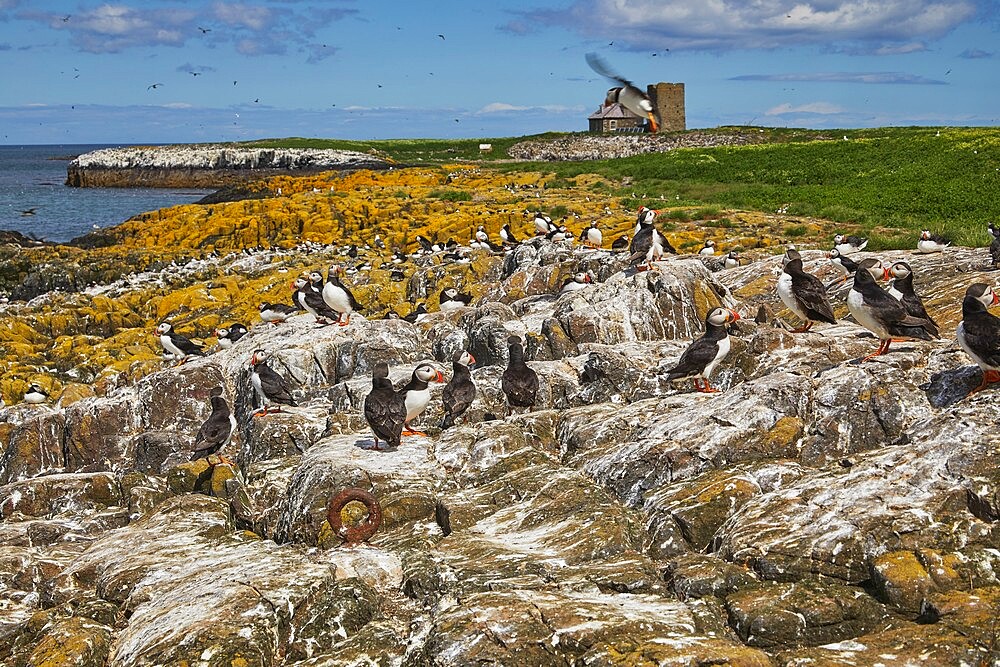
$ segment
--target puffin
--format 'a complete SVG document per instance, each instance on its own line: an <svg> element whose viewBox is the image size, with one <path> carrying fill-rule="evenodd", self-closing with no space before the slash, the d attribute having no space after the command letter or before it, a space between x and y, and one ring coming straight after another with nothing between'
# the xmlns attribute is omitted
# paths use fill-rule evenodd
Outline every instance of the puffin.
<svg viewBox="0 0 1000 667"><path fill-rule="evenodd" d="M274 325L285 322L288 318L297 313L299 309L295 307L280 303L260 303L259 308L261 319L269 324Z"/></svg>
<svg viewBox="0 0 1000 667"><path fill-rule="evenodd" d="M475 234L475 239L480 243L489 245L489 237L483 225L479 225Z"/></svg>
<svg viewBox="0 0 1000 667"><path fill-rule="evenodd" d="M519 244L518 240L510 228L510 223L505 223L499 233L500 238L503 244L512 246Z"/></svg>
<svg viewBox="0 0 1000 667"><path fill-rule="evenodd" d="M641 231L643 222L647 222L651 223L655 221L656 216L658 215L658 211L641 205L637 211L636 226L634 230L633 236L637 234Z"/></svg>
<svg viewBox="0 0 1000 667"><path fill-rule="evenodd" d="M831 263L835 265L844 275L831 284L837 284L845 282L850 277L854 275L859 265L848 256L835 247L826 254Z"/></svg>
<svg viewBox="0 0 1000 667"><path fill-rule="evenodd" d="M177 365L183 364L189 356L199 356L204 354L201 348L201 344L194 342L182 335L175 333L172 326L169 322L162 322L156 329L161 344L165 352L171 355L170 358L179 360Z"/></svg>
<svg viewBox="0 0 1000 667"><path fill-rule="evenodd" d="M923 230L917 244L917 252L927 254L932 253L941 252L952 243L950 240L940 235L934 234L927 230Z"/></svg>
<svg viewBox="0 0 1000 667"><path fill-rule="evenodd" d="M419 303L408 315L402 317L403 320L412 323L419 323L424 319L427 313L426 307L423 303Z"/></svg>
<svg viewBox="0 0 1000 667"><path fill-rule="evenodd" d="M375 234L374 243L375 247L381 250L386 248L384 241L381 238L379 234Z"/></svg>
<svg viewBox="0 0 1000 667"><path fill-rule="evenodd" d="M444 388L442 396L442 401L445 414L440 427L446 429L455 424L456 420L470 407L476 396L477 391L470 372L470 365L475 364L475 358L471 353L465 350L455 351L452 362L453 374L451 378Z"/></svg>
<svg viewBox="0 0 1000 667"><path fill-rule="evenodd" d="M731 345L726 325L741 319L736 312L722 307L716 307L709 312L705 321L706 331L702 336L694 340L683 352L676 366L668 371L667 380L692 379L696 391L704 393L713 393L719 391L710 385L709 378L716 366L728 355Z"/></svg>
<svg viewBox="0 0 1000 667"><path fill-rule="evenodd" d="M555 230L556 228L549 216L543 213L539 212L534 214L533 223L535 227L537 235L545 235Z"/></svg>
<svg viewBox="0 0 1000 667"><path fill-rule="evenodd" d="M538 377L536 372L525 363L523 346L519 336L509 336L508 341L509 361L501 377L501 387L508 403L508 414L513 413L514 408L526 408L530 411L535 404L538 387Z"/></svg>
<svg viewBox="0 0 1000 667"><path fill-rule="evenodd" d="M594 248L600 248L603 241L603 235L601 231L598 227L596 221L592 221L589 227L583 229L580 234L579 239L584 244Z"/></svg>
<svg viewBox="0 0 1000 667"><path fill-rule="evenodd" d="M237 342L245 336L248 332L247 328L243 325L239 323L233 323L226 327L220 328L215 331L218 341L219 348L224 349L229 349Z"/></svg>
<svg viewBox="0 0 1000 667"><path fill-rule="evenodd" d="M854 283L847 297L847 303L850 313L859 324L876 335L880 341L879 348L859 361L863 362L886 353L894 338L909 338L925 340L932 340L938 338L935 325L926 319L908 315L905 306L879 287L875 278L868 269L866 260L860 263L855 275ZM882 269L887 277L888 270Z"/></svg>
<svg viewBox="0 0 1000 667"><path fill-rule="evenodd" d="M639 231L635 234L630 247L631 254L629 260L632 265L638 267L644 263L647 270L652 268L652 262L660 260L665 252L676 253L676 251L665 237L654 226L655 211L646 210L652 212L653 216L640 216Z"/></svg>
<svg viewBox="0 0 1000 667"><path fill-rule="evenodd" d="M388 365L384 362L379 362L373 369L372 390L366 397L364 403L364 414L367 422L375 435L375 449L379 449L379 439L384 440L390 448L398 448L400 444L401 434L406 417L405 397L401 394L396 392L388 376Z"/></svg>
<svg viewBox="0 0 1000 667"><path fill-rule="evenodd" d="M629 237L627 234L621 236L613 241L611 247L612 250L618 251L627 249L629 246Z"/></svg>
<svg viewBox="0 0 1000 667"><path fill-rule="evenodd" d="M713 256L716 254L715 243L713 240L709 239L705 241L703 248L699 252L700 255L707 256Z"/></svg>
<svg viewBox="0 0 1000 667"><path fill-rule="evenodd" d="M563 223L557 226L546 235L546 239L556 242L562 242L573 238L569 233L568 229Z"/></svg>
<svg viewBox="0 0 1000 667"><path fill-rule="evenodd" d="M306 284L297 294L298 303L308 312L314 316L316 322L325 326L339 320L339 314L331 309L323 299L323 275L318 271L312 271L305 280Z"/></svg>
<svg viewBox="0 0 1000 667"><path fill-rule="evenodd" d="M344 270L338 265L333 265L328 269L327 280L322 291L322 297L327 306L338 314L337 318L339 326L348 326L352 312L363 310L352 293L340 280L339 275Z"/></svg>
<svg viewBox="0 0 1000 667"><path fill-rule="evenodd" d="M988 308L999 303L1000 298L988 284L976 283L968 287L963 300L962 309L963 318L957 329L957 339L961 347L983 371L982 383L970 393L982 390L992 383L1000 382L1000 319L988 312Z"/></svg>
<svg viewBox="0 0 1000 667"><path fill-rule="evenodd" d="M36 383L31 383L28 388L23 397L23 401L26 403L35 405L44 403L48 400L49 394L41 386Z"/></svg>
<svg viewBox="0 0 1000 667"><path fill-rule="evenodd" d="M459 290L453 287L443 289L439 298L439 309L442 311L449 311L469 306L472 298L469 294L459 292Z"/></svg>
<svg viewBox="0 0 1000 667"><path fill-rule="evenodd" d="M619 86L608 90L605 105L618 103L633 113L641 117L646 117L649 121L651 132L656 133L659 127L653 105L649 97L631 82L612 72L605 62L595 53L586 53L586 61L593 70L602 76L619 84Z"/></svg>
<svg viewBox="0 0 1000 667"><path fill-rule="evenodd" d="M564 282L560 291L561 294L577 291L586 287L587 285L592 283L592 279L589 273L583 272L578 272Z"/></svg>
<svg viewBox="0 0 1000 667"><path fill-rule="evenodd" d="M868 243L868 239L856 236L849 236L841 234L837 234L834 238L834 248L842 255L852 254L864 250Z"/></svg>
<svg viewBox="0 0 1000 667"><path fill-rule="evenodd" d="M893 278L889 288L888 293L902 303L907 313L913 317L925 319L934 327L928 330L935 336L939 335L938 326L926 311L921 299L915 292L913 285L913 273L909 264L904 261L899 261L890 266L889 273Z"/></svg>
<svg viewBox="0 0 1000 667"><path fill-rule="evenodd" d="M262 409L255 412L253 416L265 415L269 412L281 412L281 404L296 408L297 404L292 396L291 391L283 377L271 369L266 365L267 355L263 350L259 349L253 353L250 361L251 371L251 382L262 405ZM271 409L271 403L278 403L277 407Z"/></svg>
<svg viewBox="0 0 1000 667"><path fill-rule="evenodd" d="M1000 267L1000 227L990 223L988 226L988 231L992 239L989 249L990 256L992 261L992 268L995 270Z"/></svg>
<svg viewBox="0 0 1000 667"><path fill-rule="evenodd" d="M420 249L423 253L428 253L432 252L432 248L433 244L429 239L422 235L418 234L416 237L416 241L419 243Z"/></svg>
<svg viewBox="0 0 1000 667"><path fill-rule="evenodd" d="M413 429L410 422L418 417L426 408L430 400L430 394L429 383L433 381L443 382L443 374L431 364L426 362L418 365L412 373L410 381L399 390L398 394L404 399L405 409L404 430L402 435L427 435L422 432Z"/></svg>
<svg viewBox="0 0 1000 667"><path fill-rule="evenodd" d="M802 322L800 326L790 331L794 333L803 333L809 331L816 320L832 324L836 321L823 284L818 278L804 271L799 253L794 250L789 250L785 253L783 270L777 282L777 291L784 305L796 315Z"/></svg>
<svg viewBox="0 0 1000 667"><path fill-rule="evenodd" d="M216 387L211 390L210 397L212 412L198 430L195 440L190 461L208 457L229 444L237 425L235 417L231 412L227 402L223 395L223 387Z"/></svg>
<svg viewBox="0 0 1000 667"><path fill-rule="evenodd" d="M729 269L739 267L741 263L741 259L737 251L730 251L725 257L723 265L725 269Z"/></svg>

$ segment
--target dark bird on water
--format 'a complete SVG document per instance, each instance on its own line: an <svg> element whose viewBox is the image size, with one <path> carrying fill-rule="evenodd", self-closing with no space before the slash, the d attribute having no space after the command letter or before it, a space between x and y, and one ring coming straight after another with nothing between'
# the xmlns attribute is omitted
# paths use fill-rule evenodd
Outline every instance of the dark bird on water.
<svg viewBox="0 0 1000 667"><path fill-rule="evenodd" d="M523 346L519 337L511 335L508 339L509 362L501 378L501 388L507 400L509 413L513 412L514 408L528 408L529 411L535 405L537 392L539 383L537 373L525 363Z"/></svg>
<svg viewBox="0 0 1000 667"><path fill-rule="evenodd" d="M474 355L465 350L459 350L454 354L452 363L453 375L445 387L442 396L442 401L445 412L441 425L442 430L455 424L456 420L470 407L476 397L477 391L470 372L470 365L475 363Z"/></svg>
<svg viewBox="0 0 1000 667"><path fill-rule="evenodd" d="M406 419L406 408L404 395L396 392L388 376L388 365L384 362L379 362L373 369L372 391L366 396L364 403L364 414L367 422L375 435L375 449L379 449L379 440L385 440L389 448L397 448L400 444L402 428Z"/></svg>
<svg viewBox="0 0 1000 667"><path fill-rule="evenodd" d="M28 217L36 215L36 211L37 211L39 207L33 207L23 210L19 210L20 215L23 217Z"/></svg>
<svg viewBox="0 0 1000 667"><path fill-rule="evenodd" d="M217 387L211 390L210 400L212 407L212 412L200 428L196 436L190 461L207 457L216 453L229 444L236 427L236 421L223 394L223 387Z"/></svg>
<svg viewBox="0 0 1000 667"><path fill-rule="evenodd" d="M598 54L592 52L586 54L587 63L594 71L602 76L619 84L619 87L613 88L608 91L605 104L611 104L618 103L640 117L646 117L649 121L652 132L658 132L658 121L655 114L653 105L648 96L644 93L630 81L613 72Z"/></svg>

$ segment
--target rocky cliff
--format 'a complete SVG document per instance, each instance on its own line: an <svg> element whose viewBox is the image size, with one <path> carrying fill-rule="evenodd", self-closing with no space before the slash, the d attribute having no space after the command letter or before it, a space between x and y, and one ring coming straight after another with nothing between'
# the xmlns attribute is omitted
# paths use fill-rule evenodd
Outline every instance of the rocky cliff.
<svg viewBox="0 0 1000 667"><path fill-rule="evenodd" d="M0 560L0 658L8 664L145 665L750 665L997 664L1000 581L996 390L966 396L981 377L952 339L965 286L985 278L986 250L954 248L938 255L884 254L910 262L945 339L897 345L875 361L853 364L877 343L850 319L795 336L774 320L754 322L759 307L782 314L773 287L780 260L760 250L748 266L713 273L698 256L671 257L652 271L635 273L619 254L533 239L506 255L476 250L468 263L450 263L437 253L407 261L397 282L363 270L350 279L367 310L347 327L318 327L305 315L276 327L259 324L235 346L172 368L143 356L142 367L105 376L96 394L39 406L18 405L0 411ZM462 347L473 351L478 397L460 425L441 432L440 384L420 424L429 435L407 437L396 451L376 451L360 411L375 363L385 360L398 387L420 360L432 360L449 375L451 354ZM738 309L732 351L714 377L722 393L701 395L665 376L717 303ZM236 292L279 291L302 268L347 262L338 248L320 248L219 259ZM327 502L347 486L369 489L382 503L384 525L367 546L341 547L327 520ZM529 413L507 417L499 382L511 333L526 337L529 363L540 375L539 405ZM224 300L225 282L192 269L160 277L185 298L159 301L160 314L187 325ZM273 368L293 386L300 407L255 418L247 362L255 348L269 351ZM219 385L238 419L238 437L220 455L188 464L193 438ZM390 306L404 312L420 299L436 312L436 294L450 284L474 291L473 307L431 315L418 324L374 317ZM596 284L560 296L562 279L590 269ZM836 275L821 253L803 250L806 268L829 279ZM845 316L843 286L831 292L838 316ZM143 287L119 284L116 299Z"/></svg>
<svg viewBox="0 0 1000 667"><path fill-rule="evenodd" d="M386 168L389 163L374 156L354 151L319 149L274 149L235 147L215 145L195 145L191 146L165 146L131 147L102 149L78 156L68 164L66 185L77 187L190 187L203 188L229 186L281 174L300 175L333 170Z"/></svg>

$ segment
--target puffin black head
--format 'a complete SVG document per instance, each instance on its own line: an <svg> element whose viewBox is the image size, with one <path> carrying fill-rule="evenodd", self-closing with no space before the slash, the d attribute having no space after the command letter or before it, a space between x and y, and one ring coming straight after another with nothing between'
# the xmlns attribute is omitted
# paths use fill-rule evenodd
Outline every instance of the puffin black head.
<svg viewBox="0 0 1000 667"><path fill-rule="evenodd" d="M994 223L988 223L988 231L994 239L1000 239L1000 225L994 225Z"/></svg>
<svg viewBox="0 0 1000 667"><path fill-rule="evenodd" d="M433 382L431 381L443 382L443 374L430 363L422 363L413 371L413 375L418 379L424 382Z"/></svg>
<svg viewBox="0 0 1000 667"><path fill-rule="evenodd" d="M162 335L169 334L172 330L172 325L168 322L162 322L157 326L156 331L157 334Z"/></svg>
<svg viewBox="0 0 1000 667"><path fill-rule="evenodd" d="M444 290L444 294L450 299L454 299L458 295L458 291L455 287L451 287Z"/></svg>
<svg viewBox="0 0 1000 667"><path fill-rule="evenodd" d="M791 262L797 260L799 261L799 267L801 271L801 255L793 246L789 246L784 255L782 261L783 266L787 266Z"/></svg>
<svg viewBox="0 0 1000 667"><path fill-rule="evenodd" d="M874 281L880 280L888 280L890 276L889 270L885 268L881 261L875 258L867 258L858 263L858 273L865 272L869 274ZM858 280L857 273L855 279Z"/></svg>
<svg viewBox="0 0 1000 667"><path fill-rule="evenodd" d="M323 279L322 274L318 271L313 271L308 274L308 280L313 284L322 283Z"/></svg>
<svg viewBox="0 0 1000 667"><path fill-rule="evenodd" d="M705 324L718 327L737 321L741 318L735 311L721 307L716 307L708 313Z"/></svg>
<svg viewBox="0 0 1000 667"><path fill-rule="evenodd" d="M470 368L476 361L474 356L468 350L460 350L455 352L452 359L454 363L460 364Z"/></svg>
<svg viewBox="0 0 1000 667"><path fill-rule="evenodd" d="M889 272L893 278L900 279L904 279L912 274L912 270L908 263L901 261L896 262L890 267Z"/></svg>
<svg viewBox="0 0 1000 667"><path fill-rule="evenodd" d="M218 397L223 395L223 388L220 386L213 388L210 392L210 398Z"/></svg>
<svg viewBox="0 0 1000 667"><path fill-rule="evenodd" d="M230 332L228 328L220 328L215 331L216 338L223 339L228 337Z"/></svg>
<svg viewBox="0 0 1000 667"><path fill-rule="evenodd" d="M386 362L379 362L373 367L372 374L373 378L388 378L389 373L388 366Z"/></svg>
<svg viewBox="0 0 1000 667"><path fill-rule="evenodd" d="M265 351L260 349L254 351L251 357L250 362L250 367L255 367L267 360L267 355Z"/></svg>
<svg viewBox="0 0 1000 667"><path fill-rule="evenodd" d="M990 285L983 283L974 283L968 287L966 292L965 297L974 299L987 308L1000 303L1000 297L994 291Z"/></svg>

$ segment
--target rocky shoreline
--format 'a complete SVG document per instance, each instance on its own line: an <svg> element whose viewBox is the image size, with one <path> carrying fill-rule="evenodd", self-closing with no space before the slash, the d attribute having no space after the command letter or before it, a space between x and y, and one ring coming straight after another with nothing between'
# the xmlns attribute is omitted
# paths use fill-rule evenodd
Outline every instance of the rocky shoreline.
<svg viewBox="0 0 1000 667"><path fill-rule="evenodd" d="M189 187L203 188L231 186L278 175L302 175L334 170L387 168L390 163L380 158L354 151L319 149L279 149L236 147L216 145L194 146L162 146L111 148L94 151L78 156L68 163L66 185L76 187Z"/></svg>

